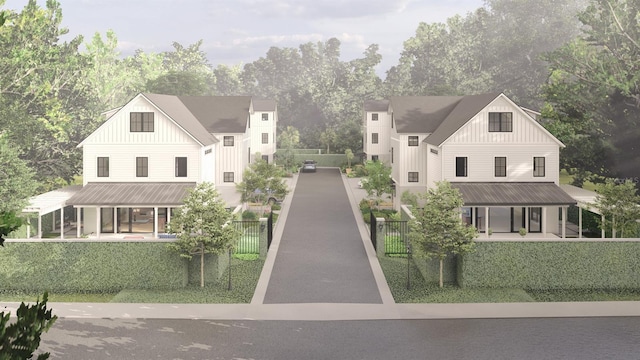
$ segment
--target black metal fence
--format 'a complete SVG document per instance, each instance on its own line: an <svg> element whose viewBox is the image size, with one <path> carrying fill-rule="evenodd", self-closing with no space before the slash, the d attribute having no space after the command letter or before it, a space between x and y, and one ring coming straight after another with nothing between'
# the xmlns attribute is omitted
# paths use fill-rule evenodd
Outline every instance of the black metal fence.
<svg viewBox="0 0 640 360"><path fill-rule="evenodd" d="M377 222L376 217L372 211L370 211L370 238L372 242L374 248L377 252Z"/></svg>
<svg viewBox="0 0 640 360"><path fill-rule="evenodd" d="M238 230L242 233L241 237L236 246L234 253L239 254L260 254L260 221L250 220L245 220L243 221L234 221L234 224Z"/></svg>
<svg viewBox="0 0 640 360"><path fill-rule="evenodd" d="M267 220L267 249L269 249L273 239L273 212L270 212L269 216Z"/></svg>
<svg viewBox="0 0 640 360"><path fill-rule="evenodd" d="M408 237L409 229L407 221L385 221L384 234L385 254L390 255L407 254L409 250L409 241Z"/></svg>

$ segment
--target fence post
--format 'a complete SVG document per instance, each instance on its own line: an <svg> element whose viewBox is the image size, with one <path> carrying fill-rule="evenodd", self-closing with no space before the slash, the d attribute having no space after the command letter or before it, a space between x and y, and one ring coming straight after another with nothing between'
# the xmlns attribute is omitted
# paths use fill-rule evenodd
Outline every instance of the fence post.
<svg viewBox="0 0 640 360"><path fill-rule="evenodd" d="M387 231L387 225L384 218L376 218L375 222L377 227L376 232L376 240L375 238L376 246L376 255L379 257L384 257L386 253L385 244L385 239Z"/></svg>
<svg viewBox="0 0 640 360"><path fill-rule="evenodd" d="M268 249L268 218L259 218L259 254L260 258L266 258Z"/></svg>

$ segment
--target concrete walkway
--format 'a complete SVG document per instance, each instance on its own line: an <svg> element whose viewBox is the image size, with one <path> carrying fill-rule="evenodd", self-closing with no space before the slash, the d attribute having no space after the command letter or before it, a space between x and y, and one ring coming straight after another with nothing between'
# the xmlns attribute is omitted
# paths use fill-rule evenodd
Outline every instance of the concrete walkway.
<svg viewBox="0 0 640 360"><path fill-rule="evenodd" d="M114 303L49 303L56 316L63 318L100 318L127 319L134 318L157 319L200 319L223 320L308 320L312 321L355 320L431 319L483 318L580 317L601 317L640 316L640 302L574 302L552 303L497 303L465 304L396 304L393 300L368 237L368 231L357 209L357 203L365 196L364 191L358 188L356 179L349 179L343 176L342 180L356 220L361 238L382 302L381 304L363 303L335 303L263 304L285 226L285 221L288 217L293 194L289 194L285 200L274 233L274 240L268 255L251 304L136 304ZM14 316L19 303L0 303L0 311L10 311ZM291 188L295 188L299 179L297 175L287 181Z"/></svg>

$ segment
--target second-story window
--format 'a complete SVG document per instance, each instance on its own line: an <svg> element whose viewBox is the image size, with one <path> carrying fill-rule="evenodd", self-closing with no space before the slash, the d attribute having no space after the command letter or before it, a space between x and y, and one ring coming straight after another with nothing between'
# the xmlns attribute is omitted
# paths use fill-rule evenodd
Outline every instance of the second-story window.
<svg viewBox="0 0 640 360"><path fill-rule="evenodd" d="M109 177L109 157L98 157L97 160L97 177Z"/></svg>
<svg viewBox="0 0 640 360"><path fill-rule="evenodd" d="M533 160L533 176L536 177L544 177L545 175L545 157L534 157Z"/></svg>
<svg viewBox="0 0 640 360"><path fill-rule="evenodd" d="M372 133L372 137L371 140L372 144L378 144L378 133Z"/></svg>
<svg viewBox="0 0 640 360"><path fill-rule="evenodd" d="M223 175L223 181L226 182L234 182L234 172L224 172Z"/></svg>
<svg viewBox="0 0 640 360"><path fill-rule="evenodd" d="M507 157L495 157L495 168L494 173L495 171L495 177L506 177L506 167L507 169L506 161Z"/></svg>
<svg viewBox="0 0 640 360"><path fill-rule="evenodd" d="M223 145L226 146L234 146L234 137L232 136L224 136L223 141Z"/></svg>
<svg viewBox="0 0 640 360"><path fill-rule="evenodd" d="M136 177L148 177L148 157L136 157Z"/></svg>
<svg viewBox="0 0 640 360"><path fill-rule="evenodd" d="M187 177L187 157L176 157L175 160L175 177Z"/></svg>
<svg viewBox="0 0 640 360"><path fill-rule="evenodd" d="M468 175L467 161L467 157L456 157L456 170L455 168L456 173L456 177L467 177Z"/></svg>
<svg viewBox="0 0 640 360"><path fill-rule="evenodd" d="M418 182L419 180L419 173L417 172L408 172L408 182Z"/></svg>
<svg viewBox="0 0 640 360"><path fill-rule="evenodd" d="M378 121L379 117L378 119L378 113L372 113L371 116L371 120L374 121Z"/></svg>
<svg viewBox="0 0 640 360"><path fill-rule="evenodd" d="M130 132L154 132L154 112L130 112Z"/></svg>
<svg viewBox="0 0 640 360"><path fill-rule="evenodd" d="M269 138L268 133L262 133L262 144L268 144L269 142Z"/></svg>
<svg viewBox="0 0 640 360"><path fill-rule="evenodd" d="M418 146L418 136L409 136L408 139L408 146Z"/></svg>
<svg viewBox="0 0 640 360"><path fill-rule="evenodd" d="M513 128L512 117L512 112L489 112L489 132L512 132Z"/></svg>
<svg viewBox="0 0 640 360"><path fill-rule="evenodd" d="M267 113L262 113L262 121L268 121L269 119L269 114Z"/></svg>

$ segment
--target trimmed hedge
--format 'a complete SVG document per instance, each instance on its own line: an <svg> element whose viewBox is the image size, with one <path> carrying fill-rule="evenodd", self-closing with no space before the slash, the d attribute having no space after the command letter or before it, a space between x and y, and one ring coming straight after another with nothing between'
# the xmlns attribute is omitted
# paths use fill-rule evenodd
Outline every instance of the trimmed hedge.
<svg viewBox="0 0 640 360"><path fill-rule="evenodd" d="M343 165L347 164L347 158L345 154L316 154L294 154L294 161L301 166L305 160L315 160L318 167L340 167ZM352 164L356 163L352 159ZM278 154L276 152L276 157Z"/></svg>
<svg viewBox="0 0 640 360"><path fill-rule="evenodd" d="M569 241L542 241L538 242L522 241L497 242L481 241L477 242L476 251L459 258L457 276L460 287L517 288L540 290L569 289L640 289L640 241L595 241L567 240Z"/></svg>
<svg viewBox="0 0 640 360"><path fill-rule="evenodd" d="M47 290L61 292L114 292L125 288L144 289L171 289L182 288L187 285L189 261L168 249L165 242L47 242L6 242L4 249L0 250L0 288L4 290L38 291Z"/></svg>

